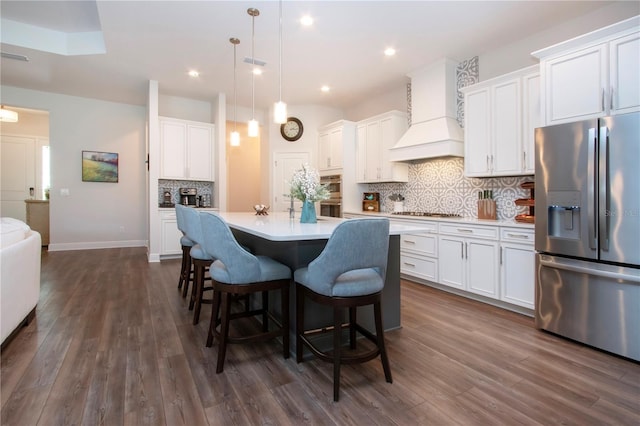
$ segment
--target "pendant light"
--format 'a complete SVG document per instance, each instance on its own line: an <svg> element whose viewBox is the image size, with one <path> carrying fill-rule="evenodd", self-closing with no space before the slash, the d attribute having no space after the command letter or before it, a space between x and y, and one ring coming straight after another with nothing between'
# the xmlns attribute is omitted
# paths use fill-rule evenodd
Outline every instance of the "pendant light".
<svg viewBox="0 0 640 426"><path fill-rule="evenodd" d="M259 133L259 124L257 120L255 120L255 74L253 71L255 68L255 56L254 52L255 30L255 17L260 15L259 10L254 8L250 8L246 11L252 18L252 45L251 49L252 59L252 101L252 119L248 123L248 137L257 137Z"/></svg>
<svg viewBox="0 0 640 426"><path fill-rule="evenodd" d="M1 105L0 108L0 122L18 122L18 114L17 112L5 109L3 105Z"/></svg>
<svg viewBox="0 0 640 426"><path fill-rule="evenodd" d="M284 124L287 120L287 105L282 100L282 0L280 0L279 3L279 101L274 104L274 122L278 124Z"/></svg>
<svg viewBox="0 0 640 426"><path fill-rule="evenodd" d="M236 38L230 38L230 42L233 44L234 54L234 64L233 68L234 86L234 129L230 135L230 146L240 146L240 138L239 134L237 130L237 94L236 71L236 47L240 42L240 40Z"/></svg>

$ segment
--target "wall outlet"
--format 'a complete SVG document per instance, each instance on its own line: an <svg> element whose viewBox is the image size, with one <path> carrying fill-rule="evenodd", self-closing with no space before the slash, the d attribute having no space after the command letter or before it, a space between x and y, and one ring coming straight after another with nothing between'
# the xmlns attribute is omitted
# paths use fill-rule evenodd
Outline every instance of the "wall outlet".
<svg viewBox="0 0 640 426"><path fill-rule="evenodd" d="M60 195L63 196L69 196L70 194L70 192L68 188L61 188L60 191Z"/></svg>
<svg viewBox="0 0 640 426"><path fill-rule="evenodd" d="M120 226L120 233L124 233L125 232L125 228L124 226Z"/></svg>

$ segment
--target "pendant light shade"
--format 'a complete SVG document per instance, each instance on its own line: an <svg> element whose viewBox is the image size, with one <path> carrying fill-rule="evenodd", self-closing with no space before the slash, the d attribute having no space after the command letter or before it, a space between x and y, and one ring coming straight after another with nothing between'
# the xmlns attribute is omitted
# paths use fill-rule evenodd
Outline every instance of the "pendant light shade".
<svg viewBox="0 0 640 426"><path fill-rule="evenodd" d="M237 130L237 91L236 68L236 48L240 41L239 39L235 38L230 38L230 42L233 44L234 52L234 64L233 68L234 84L234 129L230 135L230 146L240 146L240 138L239 134Z"/></svg>
<svg viewBox="0 0 640 426"><path fill-rule="evenodd" d="M255 74L252 69L252 119L248 123L248 137L257 137L259 134L259 124L255 118ZM259 10L254 8L250 8L246 11L252 18L252 41L251 54L252 68L255 68L255 51L254 47L255 41L255 17L260 14Z"/></svg>
<svg viewBox="0 0 640 426"><path fill-rule="evenodd" d="M287 105L282 100L282 0L280 0L279 3L279 101L274 104L274 122L278 124L284 124L287 120Z"/></svg>
<svg viewBox="0 0 640 426"><path fill-rule="evenodd" d="M0 122L18 122L18 114L17 112L5 109L4 106L0 106Z"/></svg>

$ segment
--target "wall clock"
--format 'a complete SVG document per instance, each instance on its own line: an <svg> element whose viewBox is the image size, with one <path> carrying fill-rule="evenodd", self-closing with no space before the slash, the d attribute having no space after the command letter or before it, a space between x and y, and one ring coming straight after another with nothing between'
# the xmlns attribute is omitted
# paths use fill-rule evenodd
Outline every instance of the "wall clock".
<svg viewBox="0 0 640 426"><path fill-rule="evenodd" d="M302 121L295 117L288 117L285 123L281 124L280 129L281 134L284 139L291 142L296 141L302 136L303 132L303 126Z"/></svg>

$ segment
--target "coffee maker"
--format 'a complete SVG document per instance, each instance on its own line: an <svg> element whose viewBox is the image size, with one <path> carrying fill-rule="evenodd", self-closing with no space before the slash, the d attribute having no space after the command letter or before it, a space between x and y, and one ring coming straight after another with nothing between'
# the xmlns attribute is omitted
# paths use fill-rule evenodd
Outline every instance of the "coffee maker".
<svg viewBox="0 0 640 426"><path fill-rule="evenodd" d="M180 188L179 192L180 196L180 204L187 206L197 206L197 188Z"/></svg>

